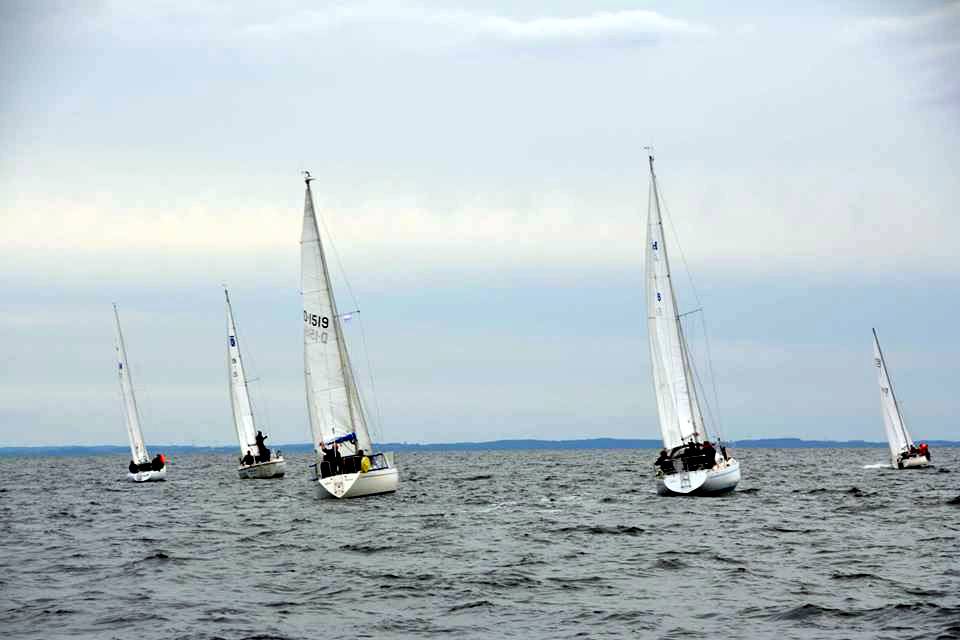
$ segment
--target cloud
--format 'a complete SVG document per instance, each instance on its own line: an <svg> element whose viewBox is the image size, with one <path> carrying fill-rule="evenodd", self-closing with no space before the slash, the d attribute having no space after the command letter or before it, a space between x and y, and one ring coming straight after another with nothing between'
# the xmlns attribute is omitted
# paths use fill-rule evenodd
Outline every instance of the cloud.
<svg viewBox="0 0 960 640"><path fill-rule="evenodd" d="M848 25L845 34L847 41L855 45L875 44L896 49L912 73L919 75L928 96L932 101L946 104L954 108L960 108L960 80L956 70L960 67L960 2L951 2L930 10L919 13L897 16L876 16L858 20Z"/></svg>
<svg viewBox="0 0 960 640"><path fill-rule="evenodd" d="M703 36L715 33L711 27L665 16L653 11L635 10L600 12L580 16L558 17L544 17L524 19L463 11L442 11L411 7L398 9L368 5L364 7L353 7L319 11L304 11L282 20L247 26L244 30L246 34L273 38L287 36L294 33L314 33L352 27L388 27L395 37L397 28L423 27L437 34L443 42L495 42L524 46L545 46L640 45L652 44L666 37L681 36Z"/></svg>

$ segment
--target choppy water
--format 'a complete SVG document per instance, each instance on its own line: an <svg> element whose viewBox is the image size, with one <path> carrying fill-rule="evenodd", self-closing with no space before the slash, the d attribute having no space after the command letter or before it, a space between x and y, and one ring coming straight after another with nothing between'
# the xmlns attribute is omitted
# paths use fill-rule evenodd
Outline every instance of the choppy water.
<svg viewBox="0 0 960 640"><path fill-rule="evenodd" d="M272 481L239 481L230 455L174 457L166 483L138 485L121 482L127 461L122 457L0 459L0 635L28 638L382 638L449 635L457 637L623 637L935 638L960 636L960 449L934 449L935 470L901 472L864 466L884 461L885 450L739 450L745 477L737 493L721 498L660 498L648 473L655 451L456 453L400 456L401 490L395 495L348 501L321 501L306 475L307 455L290 456L288 478Z"/></svg>

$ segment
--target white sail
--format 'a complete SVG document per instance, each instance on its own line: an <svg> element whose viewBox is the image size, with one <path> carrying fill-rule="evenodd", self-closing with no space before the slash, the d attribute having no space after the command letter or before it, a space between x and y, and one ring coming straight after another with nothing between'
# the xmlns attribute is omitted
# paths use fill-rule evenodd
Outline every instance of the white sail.
<svg viewBox="0 0 960 640"><path fill-rule="evenodd" d="M881 409L883 414L885 429L892 458L895 463L899 455L904 451L908 451L913 442L904 422L895 395L875 329L874 330L874 363L879 372L879 378Z"/></svg>
<svg viewBox="0 0 960 640"><path fill-rule="evenodd" d="M227 317L227 330L228 340L227 359L231 402L235 427L237 432L241 456L251 451L253 455L257 455L255 422L239 346L239 340L228 292L225 290Z"/></svg>
<svg viewBox="0 0 960 640"><path fill-rule="evenodd" d="M309 176L306 181L306 189L301 244L301 288L303 304L304 338L304 363L307 403L315 449L322 442L329 442L336 438L352 433L356 434L358 448L371 452L371 444L363 408L354 378L337 308L315 213Z"/></svg>
<svg viewBox="0 0 960 640"><path fill-rule="evenodd" d="M139 413L134 392L125 346L119 319L117 304L113 305L115 315L117 336L117 342L116 346L118 365L118 372L122 398L131 452L131 459L138 464L149 462L150 458L145 445L141 429Z"/></svg>
<svg viewBox="0 0 960 640"><path fill-rule="evenodd" d="M689 361L676 301L671 275L657 185L651 156L650 161L651 181L648 211L648 232L646 252L646 289L648 320L648 335L661 432L665 448L669 449L693 441L703 441L704 435L702 413L694 390L692 368Z"/></svg>

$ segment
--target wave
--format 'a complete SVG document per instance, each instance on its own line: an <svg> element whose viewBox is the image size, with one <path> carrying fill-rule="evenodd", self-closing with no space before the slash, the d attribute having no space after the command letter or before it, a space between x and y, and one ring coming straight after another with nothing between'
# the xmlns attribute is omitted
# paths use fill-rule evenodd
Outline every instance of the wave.
<svg viewBox="0 0 960 640"><path fill-rule="evenodd" d="M688 563L676 558L660 558L654 563L654 567L660 569L673 570L685 568L689 567Z"/></svg>
<svg viewBox="0 0 960 640"><path fill-rule="evenodd" d="M382 546L377 546L370 544L360 544L348 543L338 548L342 551L349 551L363 553L377 553L397 549L397 547L392 545Z"/></svg>
<svg viewBox="0 0 960 640"><path fill-rule="evenodd" d="M890 469L893 467L888 463L874 463L872 464L868 464L861 467L864 469Z"/></svg>
<svg viewBox="0 0 960 640"><path fill-rule="evenodd" d="M636 536L645 533L644 529L634 526L606 526L596 525L592 526L584 525L578 525L575 526L564 527L550 531L553 533L584 533L592 535L619 535Z"/></svg>
<svg viewBox="0 0 960 640"><path fill-rule="evenodd" d="M832 580L838 580L843 581L854 580L883 579L876 575L871 573L834 573L831 577Z"/></svg>
<svg viewBox="0 0 960 640"><path fill-rule="evenodd" d="M448 608L448 613L451 613L459 611L481 607L494 607L493 603L487 600L480 600L478 601L465 603Z"/></svg>

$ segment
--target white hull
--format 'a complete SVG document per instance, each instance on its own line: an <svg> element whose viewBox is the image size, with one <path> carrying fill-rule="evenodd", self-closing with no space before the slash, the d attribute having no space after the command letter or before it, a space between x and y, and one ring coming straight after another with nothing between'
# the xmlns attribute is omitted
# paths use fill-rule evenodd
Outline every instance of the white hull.
<svg viewBox="0 0 960 640"><path fill-rule="evenodd" d="M248 466L241 466L238 470L238 474L241 479L259 479L280 478L284 476L286 468L285 460L281 457L277 459L262 463L258 463Z"/></svg>
<svg viewBox="0 0 960 640"><path fill-rule="evenodd" d="M393 492L397 489L399 481L398 471L393 466L364 473L353 473L326 477L317 480L324 498L353 498Z"/></svg>
<svg viewBox="0 0 960 640"><path fill-rule="evenodd" d="M136 473L136 474L128 472L127 475L127 480L133 482L139 483L148 482L164 481L166 476L167 466L165 466L158 471L144 471Z"/></svg>
<svg viewBox="0 0 960 640"><path fill-rule="evenodd" d="M925 456L915 456L904 459L900 463L899 468L907 469L916 468L923 468L929 466L930 462ZM898 465L894 465L896 469Z"/></svg>
<svg viewBox="0 0 960 640"><path fill-rule="evenodd" d="M732 458L724 466L711 469L689 472L684 472L657 477L656 481L657 493L662 496L687 495L720 495L734 490L741 478L739 462Z"/></svg>

